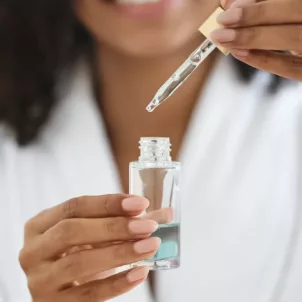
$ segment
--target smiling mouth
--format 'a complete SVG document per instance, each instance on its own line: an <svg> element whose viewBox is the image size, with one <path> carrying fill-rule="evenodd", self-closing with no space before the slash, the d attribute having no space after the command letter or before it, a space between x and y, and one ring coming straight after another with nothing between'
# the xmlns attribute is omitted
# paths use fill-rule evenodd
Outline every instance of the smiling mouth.
<svg viewBox="0 0 302 302"><path fill-rule="evenodd" d="M107 0L107 2L112 3L124 16L135 19L151 19L163 17L170 9L175 7L185 0Z"/></svg>
<svg viewBox="0 0 302 302"><path fill-rule="evenodd" d="M162 1L160 0L116 0L116 3L122 5L140 5L152 3L157 3Z"/></svg>

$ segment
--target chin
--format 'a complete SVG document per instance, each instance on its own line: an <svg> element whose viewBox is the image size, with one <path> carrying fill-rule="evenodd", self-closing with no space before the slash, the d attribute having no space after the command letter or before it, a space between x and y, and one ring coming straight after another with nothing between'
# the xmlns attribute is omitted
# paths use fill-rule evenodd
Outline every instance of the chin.
<svg viewBox="0 0 302 302"><path fill-rule="evenodd" d="M202 41L202 36L193 29L185 28L181 31L180 30L176 32L172 30L170 31L160 31L160 32L151 34L137 33L136 35L127 33L118 36L114 39L102 39L102 37L98 38L98 42L103 46L108 47L112 50L122 55L141 58L148 58L171 55L181 49L186 48L194 47L196 43Z"/></svg>

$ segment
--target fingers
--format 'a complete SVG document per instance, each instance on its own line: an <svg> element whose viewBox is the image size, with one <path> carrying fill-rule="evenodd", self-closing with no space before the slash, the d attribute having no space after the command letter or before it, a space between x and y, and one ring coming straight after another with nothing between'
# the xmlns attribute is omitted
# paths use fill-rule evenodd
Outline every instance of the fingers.
<svg viewBox="0 0 302 302"><path fill-rule="evenodd" d="M284 24L288 24L301 23L302 9L302 5L297 0L293 1L266 1L258 3L247 4L245 0L244 4L237 4L237 1L232 5L230 9L219 15L217 19L218 23L230 27L247 27L261 25Z"/></svg>
<svg viewBox="0 0 302 302"><path fill-rule="evenodd" d="M90 283L70 289L61 294L59 299L54 297L53 301L64 302L81 302L102 301L106 301L115 297L123 294L129 291L142 282L147 278L149 272L147 268L143 267L139 267L127 272L122 273L111 277L107 279L99 281L95 281Z"/></svg>
<svg viewBox="0 0 302 302"><path fill-rule="evenodd" d="M302 5L301 0L269 0L265 1L241 0L237 0L231 5L229 10L218 16L217 21L224 27L213 32L211 36L212 40L224 47L231 50L233 56L255 68L264 70L280 76L301 81L302 73L302 59L300 55L302 52ZM290 53L286 55L270 51L271 50L286 51ZM258 49L258 51L250 51L254 49Z"/></svg>
<svg viewBox="0 0 302 302"><path fill-rule="evenodd" d="M27 223L25 229L25 237L43 233L48 229L56 224L61 220L75 218L97 218L119 216L136 216L148 207L149 203L147 199L123 194L118 194L114 195L108 195L88 197L82 197L74 198L50 209L43 211Z"/></svg>
<svg viewBox="0 0 302 302"><path fill-rule="evenodd" d="M125 243L107 247L102 249L82 251L78 253L75 253L61 259L54 264L53 272L54 276L59 276L61 286L62 285L67 284L75 280L87 277L100 272L108 270L114 267L118 267L143 260L153 256L160 246L160 239L155 237L147 238L134 243Z"/></svg>
<svg viewBox="0 0 302 302"><path fill-rule="evenodd" d="M41 259L49 259L59 255L68 250L72 247L76 246L100 244L121 241L134 240L150 236L158 228L158 223L154 220L142 218L136 218L116 217L114 218L90 219L79 218L75 219L67 219L60 222L46 232L40 239L40 245L35 248L41 251L40 252Z"/></svg>
<svg viewBox="0 0 302 302"><path fill-rule="evenodd" d="M242 6L250 4L255 3L258 1L256 0L221 0L221 7L225 9L225 10L230 8L238 6Z"/></svg>
<svg viewBox="0 0 302 302"><path fill-rule="evenodd" d="M234 56L243 62L253 67L258 69L262 69L274 74L287 78L291 79L295 79L302 82L302 57L297 57L289 55L279 54L274 52L264 51L250 51L247 56L243 55L244 56L233 54Z"/></svg>
<svg viewBox="0 0 302 302"><path fill-rule="evenodd" d="M224 9L228 9L231 5L234 1L235 3L235 0L221 0L221 4L220 2L222 8Z"/></svg>
<svg viewBox="0 0 302 302"><path fill-rule="evenodd" d="M211 37L216 43L220 44L226 48L237 49L251 49L274 50L290 50L296 52L301 52L302 46L302 26L297 24L302 22L302 6L300 0L280 0L262 1L256 4L254 0L237 0L232 4L230 9L218 16L217 21L226 28L216 30L212 33Z"/></svg>
<svg viewBox="0 0 302 302"><path fill-rule="evenodd" d="M44 293L59 291L76 280L80 280L96 274L102 272L109 270L113 268L137 262L153 256L159 248L161 242L159 238L153 237L134 242L129 242L110 246L100 249L84 250L70 254L58 260L51 265L50 264L50 269L41 268L41 273L36 272L35 276L31 278L36 295L40 289Z"/></svg>
<svg viewBox="0 0 302 302"><path fill-rule="evenodd" d="M173 209L171 208L163 208L161 209L149 212L143 217L150 219L151 219L154 221L155 221L160 224L164 224L171 223L173 220Z"/></svg>
<svg viewBox="0 0 302 302"><path fill-rule="evenodd" d="M301 52L302 50L302 26L292 25L279 25L275 26L261 26L248 28L230 29L219 29L215 31L211 34L211 38L216 42L225 47L230 49L235 48L271 50L287 50L289 49L294 51Z"/></svg>
<svg viewBox="0 0 302 302"><path fill-rule="evenodd" d="M260 2L260 0L237 0L233 1L230 2L232 2L230 6L230 8L241 7L242 7L255 3Z"/></svg>
<svg viewBox="0 0 302 302"><path fill-rule="evenodd" d="M86 283L82 287L77 281L86 279L92 276L111 269L148 258L155 254L160 244L160 238L149 238L137 241L148 236L156 230L158 223L144 218L133 218L145 210L150 205L147 199L127 195L105 195L107 196L85 197L76 198L41 213L27 223L26 227L25 244L19 255L20 264L27 276L30 290L35 300L52 301L97 301L113 297L130 289L136 285L135 280L141 281L146 277L147 273L142 274L142 279L134 279L137 274L124 276L120 275L102 281L98 283ZM69 287L76 286L73 293ZM98 244L102 248L94 248ZM107 282L113 282L112 286ZM55 293L60 291L60 295ZM52 295L56 295L55 300Z"/></svg>

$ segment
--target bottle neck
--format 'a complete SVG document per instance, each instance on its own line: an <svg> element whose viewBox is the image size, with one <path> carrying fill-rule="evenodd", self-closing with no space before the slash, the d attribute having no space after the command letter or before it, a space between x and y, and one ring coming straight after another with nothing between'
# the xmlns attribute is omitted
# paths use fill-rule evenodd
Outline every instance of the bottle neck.
<svg viewBox="0 0 302 302"><path fill-rule="evenodd" d="M140 139L140 154L139 161L142 162L169 162L172 160L170 154L170 150L171 152L170 146L171 146L169 138L146 137Z"/></svg>

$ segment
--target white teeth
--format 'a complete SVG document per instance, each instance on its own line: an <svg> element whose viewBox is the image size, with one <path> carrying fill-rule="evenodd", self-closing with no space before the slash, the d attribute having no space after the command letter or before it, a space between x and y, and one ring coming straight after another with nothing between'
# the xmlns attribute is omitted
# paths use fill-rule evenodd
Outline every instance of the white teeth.
<svg viewBox="0 0 302 302"><path fill-rule="evenodd" d="M116 0L117 3L122 4L135 4L133 5L138 4L153 3L155 3L160 1L162 0Z"/></svg>

